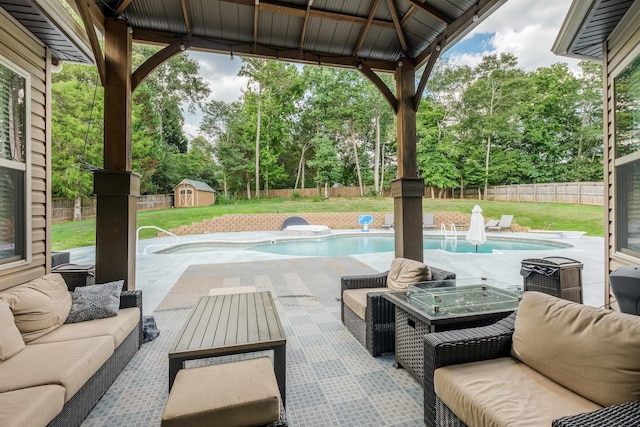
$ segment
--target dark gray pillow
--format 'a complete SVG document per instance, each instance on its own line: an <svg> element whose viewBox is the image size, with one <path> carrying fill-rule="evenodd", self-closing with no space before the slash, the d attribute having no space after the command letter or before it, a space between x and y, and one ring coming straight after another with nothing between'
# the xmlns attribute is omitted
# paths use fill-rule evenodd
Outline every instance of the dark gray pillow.
<svg viewBox="0 0 640 427"><path fill-rule="evenodd" d="M124 284L124 280L120 280L103 284L92 285L81 287L76 287L74 291L70 293L72 297L72 306L68 317L64 323L74 323L91 320L112 317L118 314L120 302L120 295Z"/></svg>
<svg viewBox="0 0 640 427"><path fill-rule="evenodd" d="M455 275L448 271L433 267L431 267L431 273L432 275L431 280L434 281L450 280L455 279Z"/></svg>

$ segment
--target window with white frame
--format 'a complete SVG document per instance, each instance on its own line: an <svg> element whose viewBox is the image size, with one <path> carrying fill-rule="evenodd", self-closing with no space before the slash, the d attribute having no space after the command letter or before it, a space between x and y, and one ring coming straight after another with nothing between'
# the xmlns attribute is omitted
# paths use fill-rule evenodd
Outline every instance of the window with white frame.
<svg viewBox="0 0 640 427"><path fill-rule="evenodd" d="M0 58L0 267L5 267L16 262L30 261L30 196L30 148L28 119L30 115L30 77L27 73Z"/></svg>

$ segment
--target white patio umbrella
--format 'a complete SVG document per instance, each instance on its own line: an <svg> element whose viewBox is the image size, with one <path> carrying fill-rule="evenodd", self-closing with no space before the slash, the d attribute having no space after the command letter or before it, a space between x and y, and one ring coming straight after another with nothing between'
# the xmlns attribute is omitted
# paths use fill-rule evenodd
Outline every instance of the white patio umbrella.
<svg viewBox="0 0 640 427"><path fill-rule="evenodd" d="M486 239L484 224L484 219L482 214L482 210L479 205L475 205L472 210L472 214L469 228L465 239L476 247L476 254L478 251L478 245L484 243Z"/></svg>

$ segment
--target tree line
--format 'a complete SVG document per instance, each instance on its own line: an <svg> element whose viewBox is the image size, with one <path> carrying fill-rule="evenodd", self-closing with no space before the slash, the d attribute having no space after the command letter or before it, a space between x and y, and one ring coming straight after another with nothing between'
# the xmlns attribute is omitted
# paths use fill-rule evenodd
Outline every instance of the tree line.
<svg viewBox="0 0 640 427"><path fill-rule="evenodd" d="M240 73L249 80L238 102L209 101L210 89L199 73L198 64L184 52L161 65L133 92L132 113L133 170L141 175L142 194L167 193L184 178L202 180L218 190L220 199L227 200L240 193L255 197L268 196L269 189L315 187L324 192L332 185L358 186L364 196L364 186L372 186L378 194L396 175L396 117L385 99L365 77L356 71L307 65L302 67L279 61L244 58ZM602 180L602 71L600 63L580 62L580 73L574 75L563 62L528 72L517 67L517 58L511 54L486 55L476 67L459 65L442 60L433 71L417 112L417 149L419 173L429 187L441 190L475 188L482 194L491 185ZM103 139L103 92L94 67L65 64L62 71L53 76L52 160L54 197L77 199L92 193L92 169L102 167ZM183 130L185 112L198 108L204 113L197 136L189 141ZM134 45L134 68L157 51L156 47ZM380 76L395 93L393 75Z"/></svg>

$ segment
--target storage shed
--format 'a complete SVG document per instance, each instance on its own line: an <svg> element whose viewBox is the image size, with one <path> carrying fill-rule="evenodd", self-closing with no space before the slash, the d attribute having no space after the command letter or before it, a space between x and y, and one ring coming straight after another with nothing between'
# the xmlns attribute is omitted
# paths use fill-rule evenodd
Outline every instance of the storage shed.
<svg viewBox="0 0 640 427"><path fill-rule="evenodd" d="M215 203L215 190L205 183L200 181L184 179L174 188L174 199L175 207L185 207L208 206Z"/></svg>

